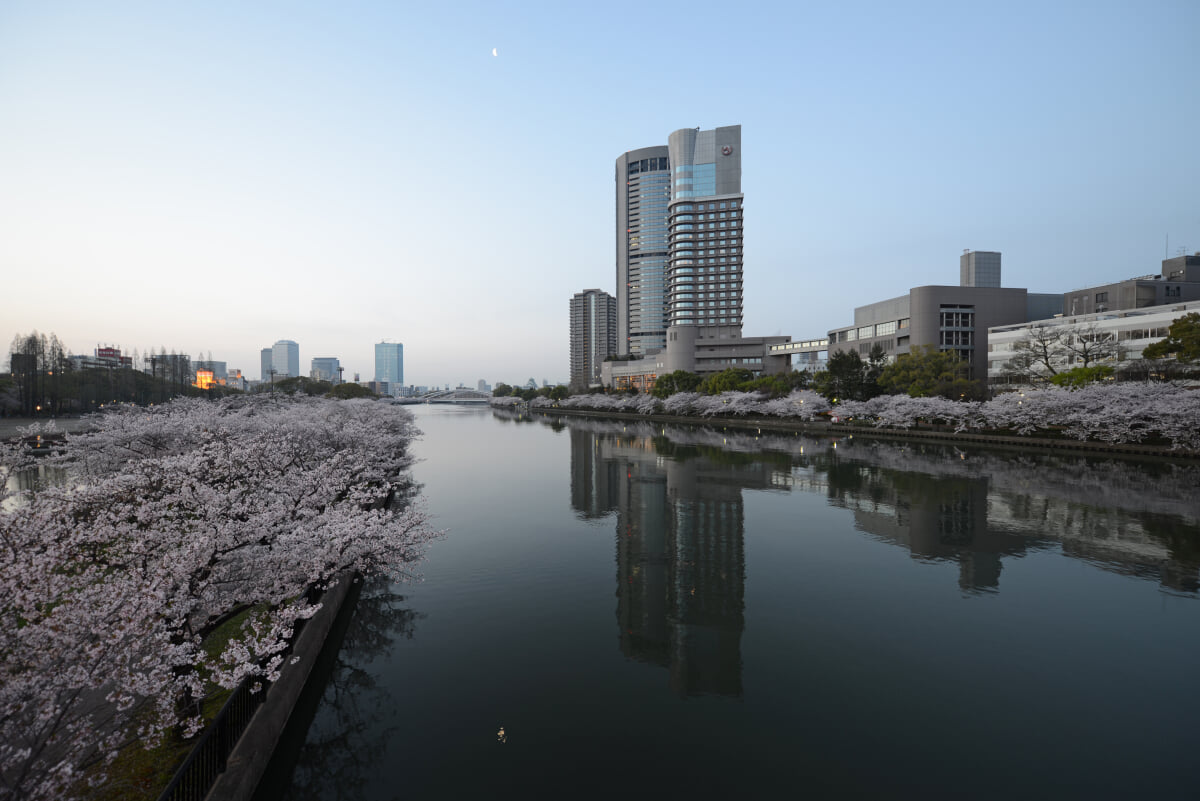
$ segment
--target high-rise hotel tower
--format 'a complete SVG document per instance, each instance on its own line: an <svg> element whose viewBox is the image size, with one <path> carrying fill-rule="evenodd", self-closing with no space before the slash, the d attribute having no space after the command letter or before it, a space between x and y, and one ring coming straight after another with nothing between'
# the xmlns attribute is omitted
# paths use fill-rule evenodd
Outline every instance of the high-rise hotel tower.
<svg viewBox="0 0 1200 801"><path fill-rule="evenodd" d="M706 376L732 367L760 374L784 373L791 368L787 336L743 337L743 309L744 197L741 191L741 127L734 125L707 130L681 129L669 135L668 146L629 151L617 159L617 350L633 359L605 361L601 366L601 384L648 391L660 376L682 370Z"/></svg>
<svg viewBox="0 0 1200 801"><path fill-rule="evenodd" d="M625 152L616 160L617 294L617 347L620 352L641 355L666 348L669 326L733 326L740 335L742 320L742 229L743 197L741 193L740 126L727 126L711 130L681 129L671 134L666 145Z"/></svg>
<svg viewBox="0 0 1200 801"><path fill-rule="evenodd" d="M740 336L742 323L743 197L741 190L741 126L727 126L712 130L682 129L670 134L668 145L672 176L671 196L668 207L667 326L717 326L727 329L726 334Z"/></svg>

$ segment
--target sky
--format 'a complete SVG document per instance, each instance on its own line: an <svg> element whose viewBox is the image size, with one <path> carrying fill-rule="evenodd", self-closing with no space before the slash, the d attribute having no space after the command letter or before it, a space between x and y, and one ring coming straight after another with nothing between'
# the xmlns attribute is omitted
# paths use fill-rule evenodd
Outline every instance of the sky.
<svg viewBox="0 0 1200 801"><path fill-rule="evenodd" d="M1165 253L1200 252L1200 2L764 3L32 2L0 2L0 360L17 333L53 332L76 354L104 345L205 354L258 379L260 350L283 338L299 342L302 371L314 356L337 356L350 375L373 378L373 344L385 339L405 344L405 383L427 386L568 379L568 302L573 293L595 287L615 294L614 161L624 151L664 143L674 129L741 124L745 231L745 335L811 338L852 322L853 307L903 294L912 286L958 283L958 257L965 248L1003 252L1003 285L1053 293L1158 272Z"/></svg>

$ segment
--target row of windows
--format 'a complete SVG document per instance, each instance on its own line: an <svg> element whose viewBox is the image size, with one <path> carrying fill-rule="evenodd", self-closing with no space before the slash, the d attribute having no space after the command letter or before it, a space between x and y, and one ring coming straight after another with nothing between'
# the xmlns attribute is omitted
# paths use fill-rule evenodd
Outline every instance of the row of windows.
<svg viewBox="0 0 1200 801"><path fill-rule="evenodd" d="M974 328L974 323L975 315L973 311L948 311L944 310L940 312L940 328Z"/></svg>
<svg viewBox="0 0 1200 801"><path fill-rule="evenodd" d="M1170 330L1166 327L1160 327L1158 328L1152 328L1136 329L1125 331L1120 331L1117 338L1122 341L1128 340L1147 339L1159 339L1167 337Z"/></svg>
<svg viewBox="0 0 1200 801"><path fill-rule="evenodd" d="M669 160L665 157L658 158L644 159L629 165L628 171L630 175L656 170L669 170Z"/></svg>
<svg viewBox="0 0 1200 801"><path fill-rule="evenodd" d="M698 255L702 256L723 255L728 253L735 255L739 252L738 248L719 248L713 249L695 251L688 249L673 251L673 256L677 258L690 257ZM724 262L725 258L720 260Z"/></svg>
<svg viewBox="0 0 1200 801"><path fill-rule="evenodd" d="M682 204L672 207L676 211L710 211L723 210L727 208L734 209L738 209L739 201L721 201L715 202L692 204Z"/></svg>
<svg viewBox="0 0 1200 801"><path fill-rule="evenodd" d="M700 230L720 228L726 228L727 222L722 221L718 223L701 223L694 225L690 223L678 224L677 226L672 220L672 231L689 230ZM738 223L734 222L727 223L731 227L736 228Z"/></svg>
<svg viewBox="0 0 1200 801"><path fill-rule="evenodd" d="M686 213L677 215L672 219L675 221L687 221L709 219L707 220L719 219L725 219L727 216L735 218L739 215L737 211L724 212L708 213L707 216L700 214L695 215Z"/></svg>
<svg viewBox="0 0 1200 801"><path fill-rule="evenodd" d="M678 266L703 265L713 265L717 264L726 265L727 262L738 263L737 257L722 257L712 258L678 258L673 261L673 265ZM676 254L678 256L683 254Z"/></svg>
<svg viewBox="0 0 1200 801"><path fill-rule="evenodd" d="M688 312L681 312L679 316L673 320L673 324L684 325L698 325L737 324L740 318L734 317L727 318L723 317L717 318L713 317L703 318L689 319L685 316Z"/></svg>
<svg viewBox="0 0 1200 801"><path fill-rule="evenodd" d="M974 343L974 332L969 330L946 330L940 332L940 345L946 347L973 347Z"/></svg>
<svg viewBox="0 0 1200 801"><path fill-rule="evenodd" d="M725 232L706 232L698 234L674 232L670 240L678 246L691 246L708 247L740 244L737 237L738 231L727 231ZM692 240L699 240L714 239L731 235L736 238L724 239L714 242L697 241L693 243Z"/></svg>

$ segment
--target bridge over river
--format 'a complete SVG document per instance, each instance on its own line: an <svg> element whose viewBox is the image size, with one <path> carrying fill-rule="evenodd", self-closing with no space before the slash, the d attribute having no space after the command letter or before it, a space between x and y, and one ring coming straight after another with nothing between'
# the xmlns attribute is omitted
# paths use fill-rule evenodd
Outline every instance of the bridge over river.
<svg viewBox="0 0 1200 801"><path fill-rule="evenodd" d="M471 405L486 405L493 395L489 392L484 392L463 388L449 390L440 390L426 393L415 397L399 399L395 402L402 404L448 404Z"/></svg>

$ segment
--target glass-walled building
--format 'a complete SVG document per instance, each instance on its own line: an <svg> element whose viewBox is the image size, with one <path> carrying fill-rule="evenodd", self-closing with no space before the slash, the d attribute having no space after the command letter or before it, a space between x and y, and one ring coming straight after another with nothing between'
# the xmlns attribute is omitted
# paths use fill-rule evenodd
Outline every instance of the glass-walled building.
<svg viewBox="0 0 1200 801"><path fill-rule="evenodd" d="M671 188L670 164L667 146L655 146L627 152L618 157L616 166L617 342L618 353L642 354L665 347L666 319L665 286L668 249L667 236L667 211Z"/></svg>
<svg viewBox="0 0 1200 801"><path fill-rule="evenodd" d="M276 379L287 377L295 377L300 376L298 343L290 340L279 340L272 347L272 364Z"/></svg>
<svg viewBox="0 0 1200 801"><path fill-rule="evenodd" d="M403 365L403 344L383 341L375 345L375 382L386 382L390 387L399 388L404 384Z"/></svg>
<svg viewBox="0 0 1200 801"><path fill-rule="evenodd" d="M327 381L333 384L340 384L340 363L338 358L334 357L317 357L312 359L310 377L314 380Z"/></svg>

